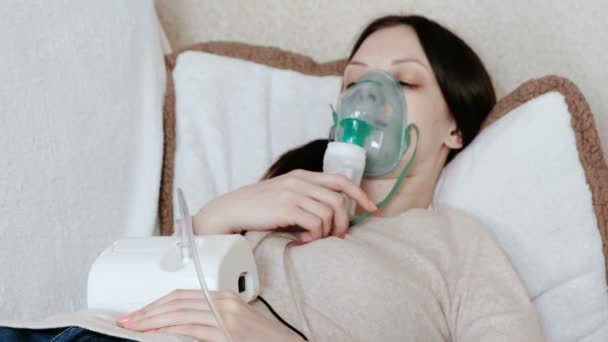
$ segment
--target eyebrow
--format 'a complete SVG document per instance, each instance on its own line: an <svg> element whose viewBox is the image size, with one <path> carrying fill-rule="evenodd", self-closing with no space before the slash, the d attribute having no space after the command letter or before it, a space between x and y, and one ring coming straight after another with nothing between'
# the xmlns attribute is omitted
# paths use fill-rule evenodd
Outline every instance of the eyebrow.
<svg viewBox="0 0 608 342"><path fill-rule="evenodd" d="M426 69L428 68L419 60L414 58L403 58L401 59L397 59L392 61L391 65L395 65L405 63L415 63L420 65ZM360 61L355 60L351 60L348 64L348 65L367 66L369 66L365 63Z"/></svg>

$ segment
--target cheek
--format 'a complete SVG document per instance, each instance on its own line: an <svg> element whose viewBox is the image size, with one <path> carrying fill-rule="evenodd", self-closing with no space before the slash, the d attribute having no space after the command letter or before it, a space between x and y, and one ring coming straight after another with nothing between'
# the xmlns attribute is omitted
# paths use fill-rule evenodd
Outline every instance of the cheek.
<svg viewBox="0 0 608 342"><path fill-rule="evenodd" d="M446 108L441 98L438 99L432 96L429 96L423 93L416 92L412 92L406 93L406 97L408 113L408 123L416 123L420 129L439 129L445 125L445 122L449 119Z"/></svg>
<svg viewBox="0 0 608 342"><path fill-rule="evenodd" d="M443 138L442 134L446 131L446 128L450 121L450 117L442 97L433 96L420 92L412 91L406 94L408 110L408 124L414 123L419 127L421 138L421 146L429 147L442 144Z"/></svg>

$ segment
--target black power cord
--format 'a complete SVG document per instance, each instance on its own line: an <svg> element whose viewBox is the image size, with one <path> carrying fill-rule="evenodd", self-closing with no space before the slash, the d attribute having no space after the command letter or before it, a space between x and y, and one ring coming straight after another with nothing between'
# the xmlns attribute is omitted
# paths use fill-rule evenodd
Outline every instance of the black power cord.
<svg viewBox="0 0 608 342"><path fill-rule="evenodd" d="M265 299L260 296L256 297L264 304L265 304L272 314L282 323L290 329L296 333L306 341L308 341L307 337L297 329L287 322L275 312L275 311Z"/></svg>
<svg viewBox="0 0 608 342"><path fill-rule="evenodd" d="M296 333L306 341L308 341L307 337L297 329L287 322L279 315L278 314L264 298L260 296L256 297L262 302L277 319L287 327ZM248 231L244 230L240 232L240 235L245 236L246 232Z"/></svg>

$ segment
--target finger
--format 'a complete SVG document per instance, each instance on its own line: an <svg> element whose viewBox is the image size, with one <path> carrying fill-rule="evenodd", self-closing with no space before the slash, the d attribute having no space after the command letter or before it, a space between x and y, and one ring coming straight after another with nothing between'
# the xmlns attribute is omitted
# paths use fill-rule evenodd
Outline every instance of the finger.
<svg viewBox="0 0 608 342"><path fill-rule="evenodd" d="M123 327L132 330L141 332L166 327L178 325L203 325L213 327L217 327L215 317L211 311L207 310L185 309L181 309L177 311L165 312L151 316L147 316L137 321L128 321L120 325Z"/></svg>
<svg viewBox="0 0 608 342"><path fill-rule="evenodd" d="M363 208L369 211L374 211L378 209L374 203L362 189L344 176L339 174L328 174L303 170L295 170L299 172L293 172L293 176L305 179L311 182L336 191L341 191L354 200Z"/></svg>
<svg viewBox="0 0 608 342"><path fill-rule="evenodd" d="M349 215L345 199L347 198L343 193L339 193L324 186L316 184L305 178L309 175L320 174L318 173L301 170L295 170L288 174L288 177L283 178L283 186L285 186L293 192L301 192L331 207L333 211L334 221L334 228L330 235L343 237L349 227ZM334 175L329 175L333 177Z"/></svg>
<svg viewBox="0 0 608 342"><path fill-rule="evenodd" d="M345 233L349 226L349 215L344 196L334 191L318 185L310 184L310 186L303 187L304 194L332 208L333 224L333 230L331 231L331 235L336 236L341 236ZM323 235L327 237L327 234Z"/></svg>
<svg viewBox="0 0 608 342"><path fill-rule="evenodd" d="M295 225L300 227L308 231L303 233L298 234L300 240L304 242L308 242L322 237L322 226L323 224L321 219L305 210L297 207L294 211L290 213L290 219L292 220L289 225Z"/></svg>
<svg viewBox="0 0 608 342"><path fill-rule="evenodd" d="M210 310L207 302L204 297L199 296L199 298L193 298L175 299L168 302L149 307L148 309L139 311L137 312L129 318L129 321L139 321L149 317L173 311L176 311L184 309L203 310Z"/></svg>
<svg viewBox="0 0 608 342"><path fill-rule="evenodd" d="M154 308L161 306L165 304L174 300L183 299L204 299L204 295L201 289L177 289L163 296L151 303L125 316L119 318L119 321L133 320L136 317L141 317ZM222 292L212 291L210 293L213 299L224 297L226 295Z"/></svg>
<svg viewBox="0 0 608 342"><path fill-rule="evenodd" d="M163 296L151 303L131 313L125 317L120 319L119 321L124 321L125 319L132 320L136 318L140 318L150 311L157 307L162 306L167 303L173 300L185 297L189 290L175 290Z"/></svg>
<svg viewBox="0 0 608 342"><path fill-rule="evenodd" d="M303 194L296 193L294 199L297 203L298 207L316 216L322 220L322 226L321 237L327 236L330 232L332 228L333 222L333 216L334 216L332 208L329 207L323 203Z"/></svg>
<svg viewBox="0 0 608 342"><path fill-rule="evenodd" d="M346 206L346 202L343 198L343 203L338 210L334 216L335 223L334 228L331 233L332 236L343 237L349 229L350 225L350 219L348 210Z"/></svg>
<svg viewBox="0 0 608 342"><path fill-rule="evenodd" d="M147 332L154 333L166 333L177 334L191 337L199 341L204 342L224 342L225 338L222 332L218 328L201 325L178 325L176 326L165 327L149 331Z"/></svg>

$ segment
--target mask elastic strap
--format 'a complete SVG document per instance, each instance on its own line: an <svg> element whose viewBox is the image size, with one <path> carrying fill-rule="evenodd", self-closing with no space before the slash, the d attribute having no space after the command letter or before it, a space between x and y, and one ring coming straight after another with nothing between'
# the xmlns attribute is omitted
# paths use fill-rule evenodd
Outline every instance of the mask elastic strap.
<svg viewBox="0 0 608 342"><path fill-rule="evenodd" d="M416 152L419 139L419 131L418 127L414 124L410 124L407 129L409 130L411 127L416 133L416 141L413 153L404 169L403 169L396 182L391 190L383 200L376 204L379 209L383 208L391 199L392 199L403 182L412 165L416 155ZM373 213L369 212L364 212L351 220L350 223L351 226L355 225L367 218Z"/></svg>

